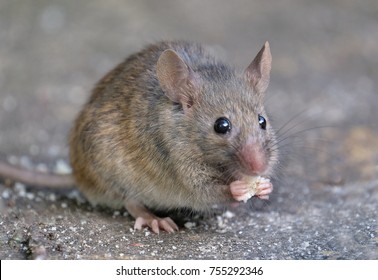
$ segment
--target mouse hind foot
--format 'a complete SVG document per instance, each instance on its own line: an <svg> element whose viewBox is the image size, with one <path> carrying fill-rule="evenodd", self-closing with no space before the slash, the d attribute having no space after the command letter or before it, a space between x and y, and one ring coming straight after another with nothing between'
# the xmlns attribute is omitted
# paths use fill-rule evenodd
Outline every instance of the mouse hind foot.
<svg viewBox="0 0 378 280"><path fill-rule="evenodd" d="M178 227L174 221L169 217L161 218L155 215L150 211L141 203L135 200L127 200L125 204L126 209L135 219L134 229L140 230L144 227L149 227L153 232L158 233L163 230L169 233L174 233L172 232L178 231Z"/></svg>
<svg viewBox="0 0 378 280"><path fill-rule="evenodd" d="M153 215L152 216L148 218L140 217L137 218L134 225L134 229L141 230L144 226L148 226L153 232L158 233L159 233L160 229L164 230L169 233L174 233L172 232L178 231L178 228L174 221L169 217L161 218L160 218Z"/></svg>

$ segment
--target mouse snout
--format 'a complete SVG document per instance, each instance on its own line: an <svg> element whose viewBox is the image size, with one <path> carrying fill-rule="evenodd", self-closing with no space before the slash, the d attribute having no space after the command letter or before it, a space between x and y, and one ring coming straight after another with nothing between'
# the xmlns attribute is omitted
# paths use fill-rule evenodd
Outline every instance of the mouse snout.
<svg viewBox="0 0 378 280"><path fill-rule="evenodd" d="M243 166L246 169L247 173L254 176L263 174L266 170L268 166L267 161L266 154L263 149L260 143L256 143L255 141L248 141L241 150L240 154L240 158Z"/></svg>

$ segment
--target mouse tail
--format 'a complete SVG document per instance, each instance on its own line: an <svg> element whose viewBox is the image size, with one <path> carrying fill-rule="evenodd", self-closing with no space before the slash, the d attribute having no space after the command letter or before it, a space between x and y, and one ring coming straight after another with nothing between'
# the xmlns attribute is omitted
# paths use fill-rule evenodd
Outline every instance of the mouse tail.
<svg viewBox="0 0 378 280"><path fill-rule="evenodd" d="M0 178L8 179L28 185L38 187L67 188L75 186L75 182L71 174L52 174L35 171L28 170L5 163L0 161Z"/></svg>

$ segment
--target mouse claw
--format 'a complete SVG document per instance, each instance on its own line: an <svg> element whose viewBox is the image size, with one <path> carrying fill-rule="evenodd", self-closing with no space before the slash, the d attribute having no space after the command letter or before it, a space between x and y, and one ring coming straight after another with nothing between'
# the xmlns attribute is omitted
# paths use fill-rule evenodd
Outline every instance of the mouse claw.
<svg viewBox="0 0 378 280"><path fill-rule="evenodd" d="M146 223L144 219L145 218L139 217L135 220L134 226L134 230L142 230L143 226L146 226Z"/></svg>
<svg viewBox="0 0 378 280"><path fill-rule="evenodd" d="M134 227L135 230L140 230L144 227L146 226L150 228L153 232L159 234L160 230L160 229L165 231L169 233L174 233L174 232L179 230L178 226L175 223L172 219L168 217L162 218L155 217L155 218L150 217L148 218L138 217L135 222Z"/></svg>
<svg viewBox="0 0 378 280"><path fill-rule="evenodd" d="M142 230L143 227L148 227L155 233L159 234L160 229L165 231L169 233L172 233L179 230L178 226L175 223L172 219L168 217L162 218L156 216L147 209L143 204L136 200L130 199L125 202L125 207L130 214L137 220L135 220L134 229L137 230Z"/></svg>
<svg viewBox="0 0 378 280"><path fill-rule="evenodd" d="M265 200L269 199L269 194L272 193L273 189L273 186L271 182L269 181L265 181L267 182L260 183L257 191L256 196L261 199L265 199Z"/></svg>
<svg viewBox="0 0 378 280"><path fill-rule="evenodd" d="M164 217L166 218L161 219L159 224L166 232L170 233L174 233L174 232L179 230L178 227L172 219L168 217Z"/></svg>

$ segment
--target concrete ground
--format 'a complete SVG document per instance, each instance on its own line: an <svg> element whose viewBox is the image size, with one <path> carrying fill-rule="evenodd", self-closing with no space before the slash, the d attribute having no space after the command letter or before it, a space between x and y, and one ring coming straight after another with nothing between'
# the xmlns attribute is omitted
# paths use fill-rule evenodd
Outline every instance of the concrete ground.
<svg viewBox="0 0 378 280"><path fill-rule="evenodd" d="M132 230L133 222L126 212L92 208L76 190L40 190L4 181L0 185L0 259L302 259L378 259L377 207L378 193L378 4L376 0L315 1L283 0L273 4L269 1L112 1L37 1L1 0L0 5L0 151L1 159L30 168L64 171L68 168L67 134L74 118L89 95L94 83L124 58L148 43L163 39L182 39L200 42L210 47L227 61L243 71L267 39L270 43L273 57L272 75L266 105L282 140L280 174L274 181L275 191L268 202L253 199L247 204L226 210L214 209L214 214L202 217L178 215L177 219L181 226L179 233L156 235L147 230L136 232Z"/></svg>

